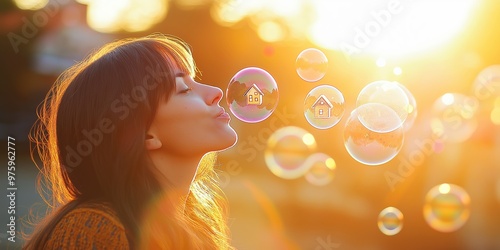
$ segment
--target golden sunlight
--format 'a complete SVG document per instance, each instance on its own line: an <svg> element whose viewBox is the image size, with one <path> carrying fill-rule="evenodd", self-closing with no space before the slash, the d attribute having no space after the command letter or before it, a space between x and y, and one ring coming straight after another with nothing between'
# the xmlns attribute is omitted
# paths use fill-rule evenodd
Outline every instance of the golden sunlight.
<svg viewBox="0 0 500 250"><path fill-rule="evenodd" d="M313 43L324 48L338 50L349 56L363 55L367 54L389 58L394 58L416 53L441 45L448 41L463 28L477 2L473 0L453 1L427 1L381 0L353 1L340 1L316 0L314 5L317 13L315 22L310 29L309 38Z"/></svg>
<svg viewBox="0 0 500 250"><path fill-rule="evenodd" d="M145 1L133 0L94 0L90 1L86 1L88 5L88 13L87 18L89 26L98 31L108 33L123 30L130 32L136 32L146 30L163 20L167 14L168 8L167 2L164 0L149 0Z"/></svg>
<svg viewBox="0 0 500 250"><path fill-rule="evenodd" d="M49 0L15 0L13 1L18 8L26 10L37 10L42 8L45 7Z"/></svg>

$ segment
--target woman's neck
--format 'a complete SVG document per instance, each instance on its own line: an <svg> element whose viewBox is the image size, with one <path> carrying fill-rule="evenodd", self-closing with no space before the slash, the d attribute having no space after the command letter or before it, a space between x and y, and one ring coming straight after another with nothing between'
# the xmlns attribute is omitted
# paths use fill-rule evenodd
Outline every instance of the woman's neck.
<svg viewBox="0 0 500 250"><path fill-rule="evenodd" d="M188 197L191 184L196 174L197 169L202 156L198 157L187 157L168 155L151 152L150 156L155 166L165 178L166 181L161 184L165 186L163 189L171 200L177 204L174 205L181 207L183 211L187 197Z"/></svg>

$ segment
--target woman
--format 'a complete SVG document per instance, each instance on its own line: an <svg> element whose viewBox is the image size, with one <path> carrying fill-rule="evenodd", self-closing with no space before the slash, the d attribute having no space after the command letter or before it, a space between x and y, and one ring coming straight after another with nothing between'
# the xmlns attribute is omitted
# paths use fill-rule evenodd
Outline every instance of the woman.
<svg viewBox="0 0 500 250"><path fill-rule="evenodd" d="M41 183L48 187L51 195L48 203L54 212L40 223L25 245L26 249L231 249L225 218L224 201L217 186L213 165L215 158L213 151L223 150L235 144L238 137L229 124L229 115L219 105L223 92L218 88L195 82L195 65L188 46L179 39L160 35L123 40L106 45L82 62L69 69L61 75L44 102L34 139L43 163ZM49 194L45 189L40 194Z"/></svg>

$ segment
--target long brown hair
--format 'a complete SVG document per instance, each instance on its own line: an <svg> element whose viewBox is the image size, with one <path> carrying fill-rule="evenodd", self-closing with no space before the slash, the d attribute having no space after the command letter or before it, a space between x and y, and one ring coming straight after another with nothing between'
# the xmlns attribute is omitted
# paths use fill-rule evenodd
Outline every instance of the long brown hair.
<svg viewBox="0 0 500 250"><path fill-rule="evenodd" d="M38 182L39 192L49 206L50 214L38 226L25 245L25 249L42 249L51 232L61 218L80 204L88 202L103 202L111 205L126 228L129 244L132 248L161 247L176 249L186 248L211 249L230 249L227 227L225 221L225 202L218 187L213 166L216 154L208 153L201 161L182 215L173 217L161 214L165 235L156 235L157 225L147 218L152 212L144 210L167 205L157 200L164 196L165 189L160 183L160 175L148 157L145 147L146 132L154 117L159 102L162 97L168 98L175 88L175 67L192 76L197 72L189 47L178 38L157 34L142 38L120 40L106 45L81 62L66 70L58 79L42 104L31 138L35 149L42 162Z"/></svg>

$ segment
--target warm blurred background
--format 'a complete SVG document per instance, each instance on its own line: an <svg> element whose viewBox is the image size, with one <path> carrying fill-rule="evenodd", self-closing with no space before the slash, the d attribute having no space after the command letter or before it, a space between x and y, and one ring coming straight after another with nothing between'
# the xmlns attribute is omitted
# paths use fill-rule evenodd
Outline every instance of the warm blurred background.
<svg viewBox="0 0 500 250"><path fill-rule="evenodd" d="M28 131L36 118L36 108L57 76L65 69L102 44L121 38L142 36L157 32L175 35L190 43L201 74L198 80L226 89L232 76L241 69L252 66L264 69L275 78L279 91L279 103L270 117L260 123L245 123L233 117L232 124L239 135L239 142L231 149L219 154L221 181L230 203L233 245L241 249L500 249L500 65L500 0L352 0L1 0L0 5L0 60L1 98L0 137L4 146L9 135L16 139L17 216L24 217L30 207L41 200L35 189L36 168L29 157ZM388 162L371 166L356 161L364 156L349 154L344 145L344 129L359 93L367 84L379 80L397 81L407 88L418 104L404 107L410 114L419 114L404 128L404 141L398 154ZM311 154L320 153L316 172L307 174L308 178L271 172L263 155L281 152L266 149L268 140L276 130L287 126L301 127L305 134L286 134L288 138L295 136L303 139L304 145L282 145L296 160L305 159ZM339 123L329 129L319 129L309 124L304 115L305 98L312 89L324 83L333 86L343 94L345 111ZM321 80L306 81L297 74L296 63L298 55L307 48L315 48L323 52L328 62ZM5 190L0 203L0 225L8 224L8 201ZM18 233L15 245L7 240L7 226L0 231L0 246L15 249L22 242ZM403 215L393 212L379 220L379 214L385 207L396 207ZM7 165L2 163L1 177L2 188L7 187ZM274 156L286 165L286 153ZM228 108L225 98L220 104ZM379 229L378 222L386 228Z"/></svg>

